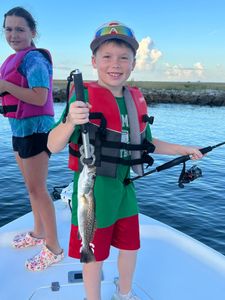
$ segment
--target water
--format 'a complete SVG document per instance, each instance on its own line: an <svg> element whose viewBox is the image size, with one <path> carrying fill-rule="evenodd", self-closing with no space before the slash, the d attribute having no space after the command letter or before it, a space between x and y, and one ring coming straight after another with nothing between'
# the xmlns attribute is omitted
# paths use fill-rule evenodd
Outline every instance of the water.
<svg viewBox="0 0 225 300"><path fill-rule="evenodd" d="M196 162L203 172L203 177L187 185L182 190L178 187L177 182L181 169L181 165L140 179L135 182L141 212L178 229L201 241L225 255L225 199L224 186L225 164L225 146L214 149L203 160ZM159 104L149 108L149 114L155 116L155 121L152 127L154 137L171 142L193 145L197 145L203 147L216 144L225 140L225 126L224 119L225 107L205 107L186 105ZM1 226L31 210L22 178L15 162L13 153L11 149L11 134L7 119L1 117L0 140L1 157L0 164L1 175L0 188L1 195L0 210L0 226ZM68 152L66 148L62 153L52 155L50 162L48 184L49 191L52 192L54 186L69 184L72 179L72 172L67 168L68 158ZM155 167L173 158L168 156L154 155ZM66 104L55 104L56 118L57 120ZM187 168L195 164L189 160Z"/></svg>

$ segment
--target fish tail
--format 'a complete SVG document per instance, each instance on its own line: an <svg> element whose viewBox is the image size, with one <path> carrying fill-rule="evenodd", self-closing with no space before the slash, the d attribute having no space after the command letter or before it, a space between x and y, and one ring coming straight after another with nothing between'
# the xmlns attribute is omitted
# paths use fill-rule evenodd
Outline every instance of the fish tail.
<svg viewBox="0 0 225 300"><path fill-rule="evenodd" d="M96 261L92 248L90 246L87 248L83 248L81 249L80 260L81 263L87 263Z"/></svg>

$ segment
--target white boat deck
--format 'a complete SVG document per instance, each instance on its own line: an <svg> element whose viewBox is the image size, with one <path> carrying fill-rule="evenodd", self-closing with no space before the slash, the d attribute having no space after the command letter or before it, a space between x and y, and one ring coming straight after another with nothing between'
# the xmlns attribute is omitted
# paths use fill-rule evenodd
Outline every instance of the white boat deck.
<svg viewBox="0 0 225 300"><path fill-rule="evenodd" d="M142 300L225 300L225 257L217 252L195 240L165 225L146 216L140 215L141 231L141 248L139 252L137 266L134 281L134 290ZM58 228L60 242L64 249L66 256L64 260L42 272L28 272L24 267L25 260L38 252L38 247L27 249L15 249L10 246L13 237L16 233L32 229L32 214L30 213L0 228L0 300L50 300L54 299L61 300L83 300L85 296L81 276L81 265L78 261L67 256L71 213L66 204L59 200L55 202ZM117 275L117 250L112 248L110 255L103 268L102 289L102 300L110 300L115 288L113 281Z"/></svg>

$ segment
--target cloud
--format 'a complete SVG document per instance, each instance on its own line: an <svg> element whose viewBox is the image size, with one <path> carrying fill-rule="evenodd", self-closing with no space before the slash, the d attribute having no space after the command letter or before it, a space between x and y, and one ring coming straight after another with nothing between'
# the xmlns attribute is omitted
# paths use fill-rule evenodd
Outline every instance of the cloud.
<svg viewBox="0 0 225 300"><path fill-rule="evenodd" d="M58 66L53 66L53 69L60 70L62 70L65 71L63 70L67 71L71 70L71 68L64 65L56 65Z"/></svg>
<svg viewBox="0 0 225 300"><path fill-rule="evenodd" d="M165 64L166 68L165 73L168 79L177 80L189 80L194 79L199 80L204 78L204 73L205 69L202 63L198 62L194 64L193 67L187 68L183 67L181 64L175 65L171 65L168 63Z"/></svg>
<svg viewBox="0 0 225 300"><path fill-rule="evenodd" d="M199 62L198 62L194 64L194 70L196 74L200 77L203 77L204 73L204 66Z"/></svg>
<svg viewBox="0 0 225 300"><path fill-rule="evenodd" d="M149 37L144 37L139 44L139 48L137 52L136 61L136 68L139 70L148 70L152 69L162 55L162 52L159 50L155 48L153 48L154 44L151 38Z"/></svg>

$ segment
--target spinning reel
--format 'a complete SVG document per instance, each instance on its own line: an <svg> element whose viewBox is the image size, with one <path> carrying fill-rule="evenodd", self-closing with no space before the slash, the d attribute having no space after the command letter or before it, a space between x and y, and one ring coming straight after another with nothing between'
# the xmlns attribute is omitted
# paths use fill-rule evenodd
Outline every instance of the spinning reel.
<svg viewBox="0 0 225 300"><path fill-rule="evenodd" d="M196 165L194 165L189 169L187 171L185 170L186 168L185 161L183 164L183 168L180 175L178 182L178 186L181 188L184 188L184 184L190 183L190 182L195 180L200 177L202 177L202 170Z"/></svg>

